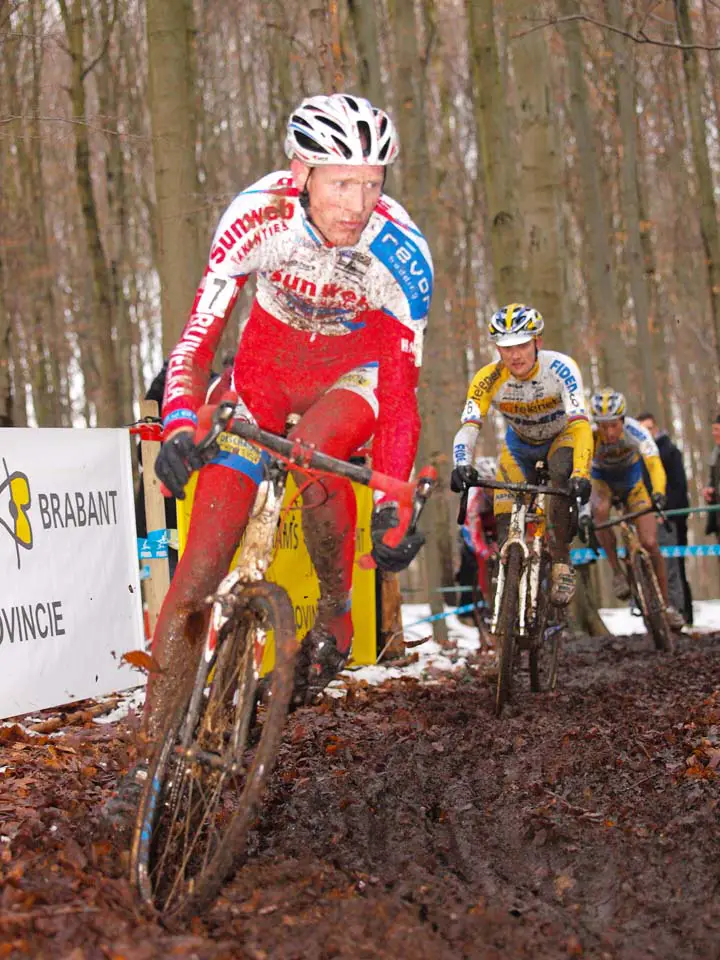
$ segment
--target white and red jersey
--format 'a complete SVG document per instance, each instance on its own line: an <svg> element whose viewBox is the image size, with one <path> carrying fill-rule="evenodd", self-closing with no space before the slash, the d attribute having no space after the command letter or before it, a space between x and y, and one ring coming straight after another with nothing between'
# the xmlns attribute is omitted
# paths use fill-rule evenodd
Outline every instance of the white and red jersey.
<svg viewBox="0 0 720 960"><path fill-rule="evenodd" d="M197 409L202 404L213 356L240 289L254 273L257 278L256 300L239 346L241 352L250 326L254 362L263 339L260 327L265 316L276 321L268 331L268 358L277 367L278 321L286 331L287 365L321 367L324 351L336 366L343 352L341 338L347 338L348 356L355 354L364 369L379 368L377 447L388 447L378 435L384 422L383 398L390 398L393 420L417 417L415 390L433 284L432 262L427 242L401 206L385 195L380 198L356 246L339 248L327 244L304 213L290 172L270 173L235 198L221 218L211 245L208 265L197 292L190 318L169 360L163 410L166 434L181 426L195 426ZM409 472L415 450L404 452L399 462L376 465L396 474ZM243 367L236 361L234 387L243 396ZM363 337L362 351L350 346Z"/></svg>

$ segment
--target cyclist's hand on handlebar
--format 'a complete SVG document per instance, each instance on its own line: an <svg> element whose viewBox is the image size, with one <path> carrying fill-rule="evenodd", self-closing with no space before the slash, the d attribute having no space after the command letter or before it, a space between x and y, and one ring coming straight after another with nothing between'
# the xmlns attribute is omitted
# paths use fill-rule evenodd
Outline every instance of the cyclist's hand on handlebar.
<svg viewBox="0 0 720 960"><path fill-rule="evenodd" d="M451 491L455 493L461 493L469 486L476 484L479 479L479 475L476 469L472 465L466 464L462 464L455 467L451 473L450 484Z"/></svg>
<svg viewBox="0 0 720 960"><path fill-rule="evenodd" d="M572 476L569 482L569 492L572 497L579 500L583 504L587 503L590 498L592 490L591 481L585 477Z"/></svg>
<svg viewBox="0 0 720 960"><path fill-rule="evenodd" d="M185 499L184 489L192 473L203 465L203 458L194 443L194 432L190 430L177 430L161 447L155 466L156 475L176 499Z"/></svg>
<svg viewBox="0 0 720 960"><path fill-rule="evenodd" d="M664 511L667 506L667 498L665 494L657 492L652 495L652 502L655 509L659 511Z"/></svg>
<svg viewBox="0 0 720 960"><path fill-rule="evenodd" d="M404 536L397 546L392 547L383 542L383 538L389 530L399 525L398 509L395 503L384 502L375 507L371 519L371 537L373 545L371 554L378 568L388 572L399 572L405 569L416 556L425 542L425 536L417 530Z"/></svg>

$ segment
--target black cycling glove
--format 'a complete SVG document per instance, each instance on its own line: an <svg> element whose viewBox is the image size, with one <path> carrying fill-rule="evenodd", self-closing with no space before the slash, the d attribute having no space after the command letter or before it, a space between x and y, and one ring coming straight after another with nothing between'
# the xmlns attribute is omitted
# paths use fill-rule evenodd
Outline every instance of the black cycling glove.
<svg viewBox="0 0 720 960"><path fill-rule="evenodd" d="M204 462L200 453L195 446L192 432L183 430L177 433L162 445L155 466L156 475L176 499L185 499L184 489L192 473L202 466Z"/></svg>
<svg viewBox="0 0 720 960"><path fill-rule="evenodd" d="M584 477L571 477L569 483L569 492L572 497L579 500L583 504L587 503L590 498L592 490L591 481Z"/></svg>
<svg viewBox="0 0 720 960"><path fill-rule="evenodd" d="M463 464L455 467L451 473L450 482L450 488L453 493L462 493L468 486L476 484L479 478L478 471L471 465Z"/></svg>
<svg viewBox="0 0 720 960"><path fill-rule="evenodd" d="M652 495L652 501L653 505L657 510L662 511L666 510L667 503L667 499L666 495L662 493L657 492Z"/></svg>
<svg viewBox="0 0 720 960"><path fill-rule="evenodd" d="M383 537L390 529L398 526L399 522L397 506L393 503L383 503L374 509L371 520L371 537L373 545L371 553L379 569L389 572L398 572L405 569L416 556L425 542L425 536L417 531L410 534L406 534L396 547L391 547L383 542Z"/></svg>

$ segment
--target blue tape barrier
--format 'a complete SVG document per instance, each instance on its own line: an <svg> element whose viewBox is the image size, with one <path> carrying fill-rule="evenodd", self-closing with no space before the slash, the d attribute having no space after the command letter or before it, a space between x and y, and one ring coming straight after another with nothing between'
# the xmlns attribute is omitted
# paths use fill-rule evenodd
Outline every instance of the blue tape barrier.
<svg viewBox="0 0 720 960"><path fill-rule="evenodd" d="M138 557L142 560L153 559L168 559L169 532L166 528L148 532L147 538L137 538Z"/></svg>
<svg viewBox="0 0 720 960"><path fill-rule="evenodd" d="M452 609L448 611L436 614L420 619L409 624L403 624L403 630L409 629L420 624L434 622L451 616L469 612L476 608L480 609L487 608L488 605L483 601L479 601L476 603L466 604Z"/></svg>
<svg viewBox="0 0 720 960"><path fill-rule="evenodd" d="M695 545L681 546L677 545L661 546L661 555L668 557L683 557L696 556L700 557L715 556L720 556L720 544L708 544L706 545ZM571 563L576 566L582 565L600 559L606 559L606 552L601 549L598 554L589 548L571 549L570 554ZM624 549L620 548L617 554L622 557L625 553Z"/></svg>

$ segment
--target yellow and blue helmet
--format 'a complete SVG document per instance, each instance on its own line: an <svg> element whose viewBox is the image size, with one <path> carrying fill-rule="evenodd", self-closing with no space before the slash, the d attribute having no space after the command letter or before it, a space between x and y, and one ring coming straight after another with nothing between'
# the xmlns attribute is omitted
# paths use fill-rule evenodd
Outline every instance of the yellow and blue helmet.
<svg viewBox="0 0 720 960"><path fill-rule="evenodd" d="M541 314L535 308L521 304L513 303L500 308L493 315L488 326L488 332L493 342L498 346L504 347L525 343L540 336L544 328L544 321Z"/></svg>
<svg viewBox="0 0 720 960"><path fill-rule="evenodd" d="M614 420L625 417L626 411L626 401L624 395L610 387L605 387L593 394L590 403L590 409L594 420L598 422L605 422Z"/></svg>

